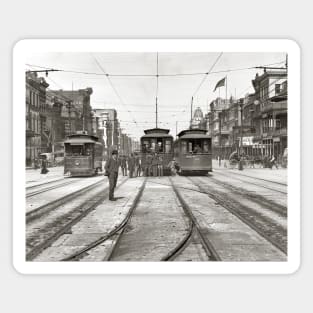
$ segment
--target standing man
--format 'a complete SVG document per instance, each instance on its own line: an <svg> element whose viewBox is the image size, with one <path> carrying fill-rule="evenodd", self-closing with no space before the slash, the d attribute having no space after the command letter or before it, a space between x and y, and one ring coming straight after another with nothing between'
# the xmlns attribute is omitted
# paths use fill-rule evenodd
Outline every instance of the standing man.
<svg viewBox="0 0 313 313"><path fill-rule="evenodd" d="M158 159L158 164L157 162L158 170L158 175L159 177L163 176L163 158L161 154L159 154Z"/></svg>
<svg viewBox="0 0 313 313"><path fill-rule="evenodd" d="M113 149L111 158L108 160L105 166L105 172L109 179L109 200L111 201L115 201L118 199L114 198L114 190L116 186L118 176L118 172L120 163L118 159L118 154L117 150L114 150Z"/></svg>
<svg viewBox="0 0 313 313"><path fill-rule="evenodd" d="M152 160L152 167L153 177L157 177L158 175L158 157L157 153L154 153Z"/></svg>
<svg viewBox="0 0 313 313"><path fill-rule="evenodd" d="M133 178L134 173L135 161L133 154L132 152L128 159L128 163L129 177L132 178Z"/></svg>
<svg viewBox="0 0 313 313"><path fill-rule="evenodd" d="M127 157L123 156L121 158L121 164L122 174L123 176L127 176L127 165L126 158Z"/></svg>

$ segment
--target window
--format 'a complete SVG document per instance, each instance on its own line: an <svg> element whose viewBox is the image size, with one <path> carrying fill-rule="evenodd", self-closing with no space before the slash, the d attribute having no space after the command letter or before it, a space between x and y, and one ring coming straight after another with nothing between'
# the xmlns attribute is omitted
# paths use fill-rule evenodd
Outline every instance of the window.
<svg viewBox="0 0 313 313"><path fill-rule="evenodd" d="M187 153L187 142L185 141L181 141L181 152L183 153Z"/></svg>
<svg viewBox="0 0 313 313"><path fill-rule="evenodd" d="M171 141L170 140L166 140L165 143L165 153L170 153L171 151Z"/></svg>
<svg viewBox="0 0 313 313"><path fill-rule="evenodd" d="M282 85L278 84L275 84L275 95L278 95L280 92L280 86Z"/></svg>

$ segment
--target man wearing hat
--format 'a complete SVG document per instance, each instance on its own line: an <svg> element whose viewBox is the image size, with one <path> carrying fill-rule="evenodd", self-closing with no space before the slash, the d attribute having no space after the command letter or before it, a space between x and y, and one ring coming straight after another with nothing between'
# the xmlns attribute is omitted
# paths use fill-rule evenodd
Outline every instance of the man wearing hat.
<svg viewBox="0 0 313 313"><path fill-rule="evenodd" d="M118 156L118 151L113 149L111 158L108 161L105 166L105 172L109 179L109 200L111 201L115 201L118 199L114 198L114 190L116 186L117 181L120 162L118 159L117 154Z"/></svg>

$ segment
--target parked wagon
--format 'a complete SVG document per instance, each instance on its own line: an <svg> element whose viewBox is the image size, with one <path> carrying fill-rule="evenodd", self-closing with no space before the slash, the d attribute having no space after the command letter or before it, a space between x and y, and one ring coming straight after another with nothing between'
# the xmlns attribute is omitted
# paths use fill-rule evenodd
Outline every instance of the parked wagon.
<svg viewBox="0 0 313 313"><path fill-rule="evenodd" d="M79 133L68 136L68 139L64 143L65 152L64 159L64 174L70 176L89 176L97 174L100 171L102 171L102 167L103 145L98 141L98 137L90 135L83 133Z"/></svg>

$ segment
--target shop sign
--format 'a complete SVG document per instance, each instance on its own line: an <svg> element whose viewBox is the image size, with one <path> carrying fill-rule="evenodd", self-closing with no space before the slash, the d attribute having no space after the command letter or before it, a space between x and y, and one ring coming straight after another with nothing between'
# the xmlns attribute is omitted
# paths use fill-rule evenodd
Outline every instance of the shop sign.
<svg viewBox="0 0 313 313"><path fill-rule="evenodd" d="M253 144L253 136L248 136L250 137L243 137L242 140L242 145L245 146L249 146Z"/></svg>
<svg viewBox="0 0 313 313"><path fill-rule="evenodd" d="M273 140L273 142L280 142L280 137L274 137Z"/></svg>

